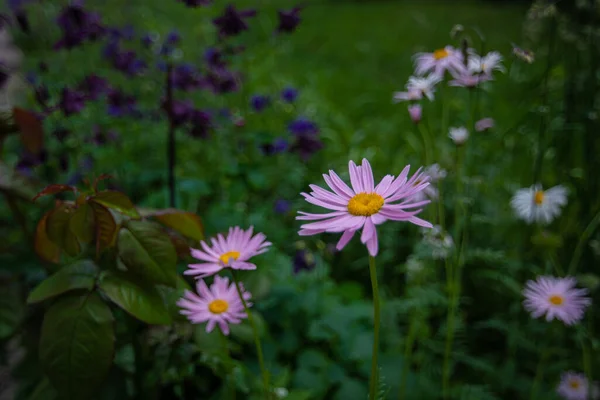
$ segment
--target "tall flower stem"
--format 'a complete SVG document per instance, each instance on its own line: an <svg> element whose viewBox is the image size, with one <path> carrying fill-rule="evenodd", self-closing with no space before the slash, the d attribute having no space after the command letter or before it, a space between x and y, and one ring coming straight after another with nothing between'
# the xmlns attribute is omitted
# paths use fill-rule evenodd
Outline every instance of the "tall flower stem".
<svg viewBox="0 0 600 400"><path fill-rule="evenodd" d="M224 352L228 359L230 356L228 338L219 330L219 331ZM236 388L234 384L230 384L228 389L230 390L223 390L229 392L229 399L231 400L235 400L236 396ZM233 374L231 374L226 377L226 381L230 379L234 380Z"/></svg>
<svg viewBox="0 0 600 400"><path fill-rule="evenodd" d="M592 220L581 235L576 246L570 263L568 269L568 275L574 274L576 270L582 255L585 244L587 243L589 239L596 230L600 222L600 211L598 211Z"/></svg>
<svg viewBox="0 0 600 400"><path fill-rule="evenodd" d="M269 374L265 366L264 358L260 340L258 330L255 323L250 310L244 297L238 280L234 271L230 270L239 297L242 302L245 311L248 317L248 320L253 330L255 345L259 361L259 365L261 370L265 393L265 400L271 400L271 395L269 383Z"/></svg>
<svg viewBox="0 0 600 400"><path fill-rule="evenodd" d="M376 399L378 384L378 363L379 341L380 311L379 291L378 286L376 266L376 261L374 257L370 255L369 260L370 277L372 286L373 296L374 322L374 329L372 359L370 381L369 400L374 400Z"/></svg>
<svg viewBox="0 0 600 400"><path fill-rule="evenodd" d="M549 355L549 347L546 345L542 351L538 365L537 364L536 372L530 395L530 399L533 400L538 399L537 395L541 381L543 380L543 376L545 371L546 362Z"/></svg>
<svg viewBox="0 0 600 400"><path fill-rule="evenodd" d="M173 105L174 98L173 94L172 73L173 67L171 63L167 63L166 82L166 110L168 118L168 133L167 156L168 164L167 162L168 176L169 198L169 206L173 208L176 206L175 193L176 189L175 176L175 160L176 156L175 139L175 130L176 130L174 118Z"/></svg>

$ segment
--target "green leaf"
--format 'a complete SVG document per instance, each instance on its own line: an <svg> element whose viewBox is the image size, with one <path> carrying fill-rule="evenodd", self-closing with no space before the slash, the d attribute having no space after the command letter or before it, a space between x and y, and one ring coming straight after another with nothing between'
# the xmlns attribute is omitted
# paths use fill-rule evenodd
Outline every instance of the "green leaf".
<svg viewBox="0 0 600 400"><path fill-rule="evenodd" d="M27 300L28 304L39 302L64 293L71 290L82 289L90 290L93 288L97 269L96 265L91 260L82 260L64 267L40 283L30 294Z"/></svg>
<svg viewBox="0 0 600 400"><path fill-rule="evenodd" d="M119 257L124 265L132 272L153 283L166 285L172 287L176 287L176 264L177 258L176 251L168 235L157 224L146 221L128 221L119 232L117 244Z"/></svg>
<svg viewBox="0 0 600 400"><path fill-rule="evenodd" d="M46 231L49 239L62 249L69 255L74 257L80 253L81 249L77 238L70 229L70 218L74 215L75 209L74 207L66 204L61 204L48 215L46 222Z"/></svg>
<svg viewBox="0 0 600 400"><path fill-rule="evenodd" d="M79 206L72 216L69 222L69 230L78 238L81 243L87 244L92 241L94 233L94 211L89 204L84 203Z"/></svg>
<svg viewBox="0 0 600 400"><path fill-rule="evenodd" d="M238 339L243 342L249 343L253 343L254 339L254 332L251 325L247 319L243 319L241 324L231 324L230 327L231 336ZM257 329L259 337L263 336L265 332L265 323L264 319L261 314L256 311L251 309L252 317Z"/></svg>
<svg viewBox="0 0 600 400"><path fill-rule="evenodd" d="M156 288L144 282L134 281L131 276L123 273L109 271L103 277L100 282L99 287L107 296L112 301L134 317L149 324L158 325L167 325L171 323L171 318L160 294Z"/></svg>
<svg viewBox="0 0 600 400"><path fill-rule="evenodd" d="M89 200L100 204L108 208L113 209L121 213L134 218L140 218L140 216L134 205L128 197L123 193L116 191L106 190L108 191L103 191L94 196Z"/></svg>
<svg viewBox="0 0 600 400"><path fill-rule="evenodd" d="M178 275L177 278L176 287L174 288L162 286L158 286L157 288L160 293L172 319L176 321L187 321L186 317L180 313L180 309L176 302L182 297L185 290L192 290L188 284L182 277Z"/></svg>
<svg viewBox="0 0 600 400"><path fill-rule="evenodd" d="M68 295L60 298L46 313L42 326L40 342L40 359L42 367L52 384L62 397L72 400L88 400L107 375L113 359L115 338L114 334L113 317L109 308L96 293L80 295Z"/></svg>
<svg viewBox="0 0 600 400"><path fill-rule="evenodd" d="M199 241L204 239L204 230L202 222L199 216L193 213L175 209L156 210L147 209L145 210L140 210L140 214L145 217L153 217L166 226L191 239Z"/></svg>

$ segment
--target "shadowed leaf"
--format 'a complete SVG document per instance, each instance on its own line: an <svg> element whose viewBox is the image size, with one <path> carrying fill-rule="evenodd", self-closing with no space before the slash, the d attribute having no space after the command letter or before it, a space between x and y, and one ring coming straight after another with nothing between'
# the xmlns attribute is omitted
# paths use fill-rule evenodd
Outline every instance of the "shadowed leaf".
<svg viewBox="0 0 600 400"><path fill-rule="evenodd" d="M90 205L85 203L80 205L73 214L69 222L69 230L78 238L81 243L87 244L92 241L94 233L94 211Z"/></svg>
<svg viewBox="0 0 600 400"><path fill-rule="evenodd" d="M130 221L119 231L117 244L119 257L124 265L132 272L153 283L162 284L173 287L176 283L176 266L177 256L176 251L168 235L162 230L160 226L154 223L146 221Z"/></svg>
<svg viewBox="0 0 600 400"><path fill-rule="evenodd" d="M113 209L121 213L129 216L133 218L140 218L140 216L131 200L124 194L120 192L114 191L103 191L94 196L89 199L92 201L98 203L108 208Z"/></svg>
<svg viewBox="0 0 600 400"><path fill-rule="evenodd" d="M113 244L117 229L117 225L112 215L108 209L98 203L90 202L89 204L93 210L95 222L96 236L96 246L97 252L100 252Z"/></svg>
<svg viewBox="0 0 600 400"><path fill-rule="evenodd" d="M29 304L43 301L47 299L61 294L71 290L82 289L90 290L93 288L97 269L96 265L90 260L83 260L64 267L40 283L29 295L27 301Z"/></svg>
<svg viewBox="0 0 600 400"><path fill-rule="evenodd" d="M53 211L49 211L41 218L37 225L36 230L34 242L34 248L37 255L45 261L57 264L60 258L60 248L54 243L50 240L47 234L47 228L46 224L48 215Z"/></svg>
<svg viewBox="0 0 600 400"><path fill-rule="evenodd" d="M49 239L57 245L69 255L74 257L80 253L81 248L77 238L70 228L70 221L76 210L74 207L66 204L61 204L58 207L51 211L46 220L46 230Z"/></svg>
<svg viewBox="0 0 600 400"><path fill-rule="evenodd" d="M160 294L156 288L127 274L123 273L109 271L100 282L99 287L112 301L134 317L149 324L158 325L167 325L171 323L171 319Z"/></svg>
<svg viewBox="0 0 600 400"><path fill-rule="evenodd" d="M200 217L193 213L175 209L155 210L147 209L140 211L140 214L145 217L153 217L166 226L193 240L199 241L204 239L204 228Z"/></svg>
<svg viewBox="0 0 600 400"><path fill-rule="evenodd" d="M90 399L107 374L112 363L114 352L114 320L110 309L96 293L80 295L69 295L62 297L52 305L50 309L46 312L42 326L40 342L40 359L42 367L52 384L63 398L75 400L85 400Z"/></svg>

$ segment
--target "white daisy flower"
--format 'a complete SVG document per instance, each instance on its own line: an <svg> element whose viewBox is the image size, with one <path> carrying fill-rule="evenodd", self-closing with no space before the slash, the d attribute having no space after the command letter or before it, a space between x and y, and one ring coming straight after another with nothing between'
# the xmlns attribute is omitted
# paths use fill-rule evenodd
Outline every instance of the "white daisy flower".
<svg viewBox="0 0 600 400"><path fill-rule="evenodd" d="M600 392L596 382L593 383L590 391L588 379L587 379L584 374L571 371L566 371L561 374L561 379L556 391L564 400L577 400L598 399ZM587 395L591 391L591 397Z"/></svg>
<svg viewBox="0 0 600 400"><path fill-rule="evenodd" d="M499 52L493 51L484 56L480 56L476 54L470 54L468 60L468 71L472 74L481 74L491 76L492 72L495 70L502 72L505 72L505 68L501 63L503 59L502 55Z"/></svg>
<svg viewBox="0 0 600 400"><path fill-rule="evenodd" d="M464 127L451 127L449 130L449 137L453 140L456 145L461 145L466 142L469 136L469 134L468 130Z"/></svg>
<svg viewBox="0 0 600 400"><path fill-rule="evenodd" d="M410 76L406 88L408 93L421 93L421 95L427 97L430 101L434 100L435 85L443 80L439 75L432 74L426 77L418 77Z"/></svg>
<svg viewBox="0 0 600 400"><path fill-rule="evenodd" d="M519 189L515 194L511 200L511 205L518 217L529 223L537 222L547 224L560 215L562 206L566 205L568 192L566 188L560 185L554 187L545 191L543 190L541 185L537 184L527 188Z"/></svg>
<svg viewBox="0 0 600 400"><path fill-rule="evenodd" d="M463 64L463 56L460 50L456 49L451 46L447 46L436 50L431 53L417 53L415 56L415 71L417 75L423 75L426 73L431 72L435 75L443 78L446 71L448 71L453 75L457 75L463 72L465 68Z"/></svg>

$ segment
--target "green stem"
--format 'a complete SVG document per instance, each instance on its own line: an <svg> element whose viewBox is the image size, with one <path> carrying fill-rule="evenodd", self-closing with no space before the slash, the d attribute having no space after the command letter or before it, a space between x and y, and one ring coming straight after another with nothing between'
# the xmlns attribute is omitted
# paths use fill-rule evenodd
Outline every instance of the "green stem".
<svg viewBox="0 0 600 400"><path fill-rule="evenodd" d="M599 210L592 220L588 225L580 237L573 254L568 270L568 275L573 275L575 272L583 251L585 245L591 236L596 230L600 222L600 212Z"/></svg>
<svg viewBox="0 0 600 400"><path fill-rule="evenodd" d="M243 305L248 318L248 320L253 330L255 345L259 361L259 365L261 370L265 393L265 400L271 400L269 381L269 375L267 370L265 367L264 357L258 332L258 330L255 323L246 301L243 296L243 294L239 283L233 270L229 270L231 271L232 278L235 284L238 295Z"/></svg>
<svg viewBox="0 0 600 400"><path fill-rule="evenodd" d="M581 346L582 353L583 371L588 383L588 389L587 398L592 398L593 379L592 375L591 350L585 337L583 330L580 330L579 335L579 339Z"/></svg>
<svg viewBox="0 0 600 400"><path fill-rule="evenodd" d="M405 346L404 359L400 386L399 393L399 399L403 400L405 396L406 384L407 376L409 369L410 365L410 361L412 357L413 347L415 339L416 330L416 325L414 315L411 319L409 329Z"/></svg>
<svg viewBox="0 0 600 400"><path fill-rule="evenodd" d="M536 369L536 373L532 387L530 395L530 399L533 400L537 399L537 395L541 381L542 381L547 359L549 354L549 350L548 346L545 346L541 354L539 362Z"/></svg>
<svg viewBox="0 0 600 400"><path fill-rule="evenodd" d="M377 279L376 263L374 257L370 255L369 260L370 277L372 285L373 297L374 321L373 351L372 358L372 362L370 380L370 392L369 399L372 400L376 399L378 384L378 362L379 340L380 310L379 293Z"/></svg>
<svg viewBox="0 0 600 400"><path fill-rule="evenodd" d="M226 377L225 383L226 381L226 386L229 386L229 390L230 394L229 397L231 400L235 400L236 396L236 390L234 382L233 375L231 374ZM219 330L220 335L223 348L223 350L227 358L230 358L229 346L228 341L228 337ZM231 378L231 385L227 385L227 381Z"/></svg>
<svg viewBox="0 0 600 400"><path fill-rule="evenodd" d="M430 149L432 148L431 143L429 139L429 136L427 132L422 123L418 122L420 123L417 123L417 127L422 138L424 147L425 165L430 165L431 161Z"/></svg>

